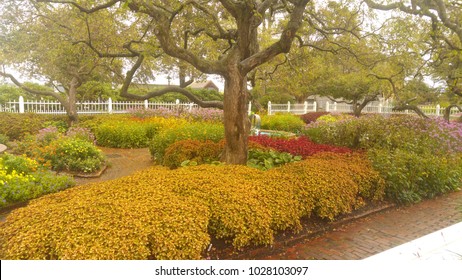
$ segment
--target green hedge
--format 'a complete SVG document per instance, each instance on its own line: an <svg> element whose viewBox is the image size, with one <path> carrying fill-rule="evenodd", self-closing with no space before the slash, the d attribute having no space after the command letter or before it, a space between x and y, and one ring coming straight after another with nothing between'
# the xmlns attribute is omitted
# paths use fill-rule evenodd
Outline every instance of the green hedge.
<svg viewBox="0 0 462 280"><path fill-rule="evenodd" d="M30 134L37 134L40 129L47 127L51 125L57 125L63 128L63 129L67 128L66 120L66 116L43 115L28 113L23 114L11 113L0 113L0 133L5 135L12 141L17 140L21 140L25 135Z"/></svg>
<svg viewBox="0 0 462 280"><path fill-rule="evenodd" d="M266 115L262 117L261 124L261 128L264 129L280 131L284 131L296 133L300 133L302 130L305 124L304 122L299 116L287 114L281 114L279 115Z"/></svg>
<svg viewBox="0 0 462 280"><path fill-rule="evenodd" d="M121 148L143 148L148 146L152 138L163 129L175 127L186 123L186 120L182 119L157 117L143 118L144 119L127 116L106 116L102 117L96 118L84 122L83 126L90 128L94 133L96 137L98 145L106 147Z"/></svg>
<svg viewBox="0 0 462 280"><path fill-rule="evenodd" d="M393 201L404 204L416 203L428 198L432 198L438 195L459 189L462 185L462 157L452 156L443 157L432 154L430 150L424 154L418 154L414 152L402 149L397 149L393 151L385 149L374 149L369 152L369 156L373 163L374 168L380 172L384 178L386 183L386 191L387 197Z"/></svg>

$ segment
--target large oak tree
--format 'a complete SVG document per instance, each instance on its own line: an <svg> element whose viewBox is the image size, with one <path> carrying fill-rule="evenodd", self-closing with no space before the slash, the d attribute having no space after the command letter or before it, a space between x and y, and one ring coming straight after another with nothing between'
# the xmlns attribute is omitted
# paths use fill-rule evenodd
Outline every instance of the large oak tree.
<svg viewBox="0 0 462 280"><path fill-rule="evenodd" d="M226 144L222 159L227 163L236 164L245 164L247 159L248 136L250 128L250 124L247 114L249 95L247 87L248 75L251 71L280 54L289 52L293 41L302 23L305 10L310 0L247 0L239 1L231 0L197 1L129 0L83 1L55 0L36 0L36 2L61 3L66 3L78 9L83 13L91 14L101 10L111 8L129 9L135 18L140 15L151 17L153 25L152 32L165 54L191 65L201 72L207 74L217 74L223 77L225 82L223 107L224 111ZM259 46L260 29L268 13L277 13L281 27L274 43L263 48ZM144 56L140 56L127 75L127 81L134 75L137 69L143 62ZM188 91L180 88L171 87L164 92L173 91L188 93ZM184 40L185 32L189 35L187 45ZM129 88L129 83L125 83L122 92ZM183 19L192 19L188 22Z"/></svg>

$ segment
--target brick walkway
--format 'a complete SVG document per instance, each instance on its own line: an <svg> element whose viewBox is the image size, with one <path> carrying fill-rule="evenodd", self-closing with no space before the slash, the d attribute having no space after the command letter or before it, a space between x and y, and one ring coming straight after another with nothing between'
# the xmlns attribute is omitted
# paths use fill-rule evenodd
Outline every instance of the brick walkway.
<svg viewBox="0 0 462 280"><path fill-rule="evenodd" d="M394 208L359 219L342 225L317 237L309 239L287 246L276 244L270 249L258 254L257 259L300 260L359 260L376 254L462 221L462 190L414 205L405 207Z"/></svg>

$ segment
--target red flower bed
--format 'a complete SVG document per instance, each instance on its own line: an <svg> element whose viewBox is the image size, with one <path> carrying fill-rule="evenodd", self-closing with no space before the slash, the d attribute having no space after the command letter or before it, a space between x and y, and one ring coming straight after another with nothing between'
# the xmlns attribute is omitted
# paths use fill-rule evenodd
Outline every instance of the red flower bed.
<svg viewBox="0 0 462 280"><path fill-rule="evenodd" d="M281 152L287 152L293 155L299 155L305 158L312 155L323 152L344 153L351 153L354 151L349 148L345 147L341 147L323 144L317 144L313 142L306 137L302 137L289 139L276 138L265 136L250 136L249 141L257 143L265 147L271 148Z"/></svg>

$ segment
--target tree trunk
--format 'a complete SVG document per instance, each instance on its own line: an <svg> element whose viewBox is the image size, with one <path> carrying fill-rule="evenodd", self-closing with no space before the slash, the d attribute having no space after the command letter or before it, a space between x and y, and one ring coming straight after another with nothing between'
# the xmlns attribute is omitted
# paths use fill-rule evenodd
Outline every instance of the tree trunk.
<svg viewBox="0 0 462 280"><path fill-rule="evenodd" d="M77 78L73 78L70 84L67 101L67 103L65 106L69 120L69 124L70 126L78 122L77 104L77 90L80 84L79 80Z"/></svg>
<svg viewBox="0 0 462 280"><path fill-rule="evenodd" d="M354 99L352 103L352 105L353 113L355 117L359 117L361 116L361 112L363 108L360 104L359 105L357 99Z"/></svg>
<svg viewBox="0 0 462 280"><path fill-rule="evenodd" d="M248 101L247 80L245 76L240 73L237 66L230 70L228 77L225 78L224 99L224 118L225 136L226 142L224 151L222 156L222 160L229 164L246 164L247 158L248 136L250 132L250 122L247 111Z"/></svg>

